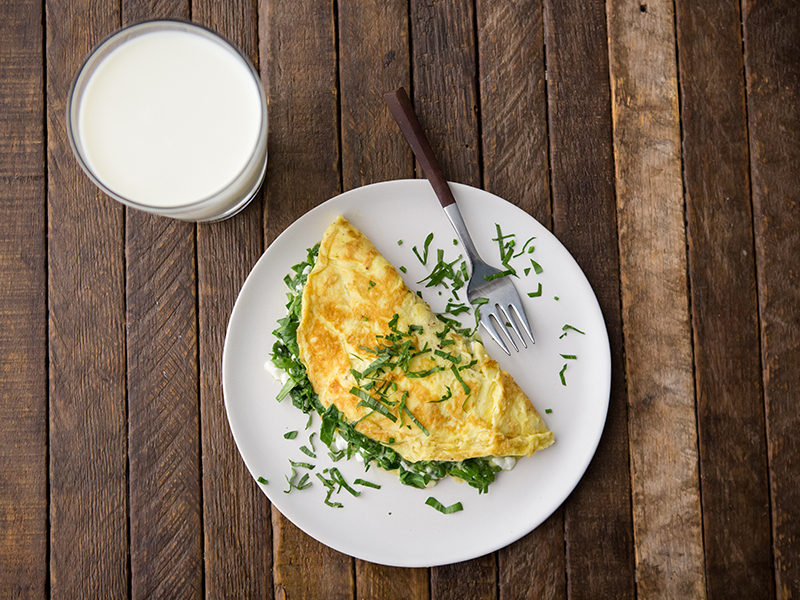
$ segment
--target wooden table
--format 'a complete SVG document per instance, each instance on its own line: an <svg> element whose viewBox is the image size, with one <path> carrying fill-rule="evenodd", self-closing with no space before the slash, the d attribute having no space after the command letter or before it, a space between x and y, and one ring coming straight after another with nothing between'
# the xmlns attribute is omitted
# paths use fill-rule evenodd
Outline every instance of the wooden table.
<svg viewBox="0 0 800 600"><path fill-rule="evenodd" d="M0 315L0 595L4 598L479 598L800 598L800 3L793 0L706 1L684 0L491 0L189 1L9 0L0 3ZM460 564L424 569L389 568L353 559L318 544L273 510L244 467L230 434L223 406L220 365L228 318L241 284L264 249L295 219L337 193L376 181L421 176L380 95L400 84L408 89L450 179L491 191L524 209L552 230L578 260L597 293L611 337L613 380L609 414L598 452L579 486L556 513L528 536L496 553ZM244 212L222 223L194 225L126 209L101 194L79 170L65 134L65 101L73 76L90 48L120 26L156 17L189 18L222 33L239 45L258 67L269 99L269 167L264 189Z"/></svg>

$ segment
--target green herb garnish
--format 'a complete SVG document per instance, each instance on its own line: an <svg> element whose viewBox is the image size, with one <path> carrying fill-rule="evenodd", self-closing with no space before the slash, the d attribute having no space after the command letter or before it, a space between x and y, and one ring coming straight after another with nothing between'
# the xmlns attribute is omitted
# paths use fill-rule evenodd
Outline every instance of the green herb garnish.
<svg viewBox="0 0 800 600"><path fill-rule="evenodd" d="M438 511L443 514L450 514L461 511L464 509L460 501L450 506L446 507L440 502L433 497L429 497L426 501L425 504L432 507Z"/></svg>

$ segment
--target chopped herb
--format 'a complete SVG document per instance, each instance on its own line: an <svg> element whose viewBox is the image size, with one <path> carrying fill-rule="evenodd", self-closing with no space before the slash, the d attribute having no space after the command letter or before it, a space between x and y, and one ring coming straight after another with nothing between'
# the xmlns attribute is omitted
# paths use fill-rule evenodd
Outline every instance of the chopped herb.
<svg viewBox="0 0 800 600"><path fill-rule="evenodd" d="M257 478L257 482L264 485L268 484L268 480L260 476Z"/></svg>
<svg viewBox="0 0 800 600"><path fill-rule="evenodd" d="M351 394L356 396L362 400L356 405L359 407L365 406L381 414L395 423L398 419L389 412L388 408L377 400L359 388L352 387L350 391Z"/></svg>
<svg viewBox="0 0 800 600"><path fill-rule="evenodd" d="M368 288L370 288L370 289L376 285L376 282L369 280L368 283Z"/></svg>
<svg viewBox="0 0 800 600"><path fill-rule="evenodd" d="M423 265L426 265L428 257L429 252L429 248L434 236L431 232L426 238L423 249L423 253L421 257L416 246L413 246L412 249L414 253Z"/></svg>
<svg viewBox="0 0 800 600"><path fill-rule="evenodd" d="M456 365L452 365L451 370L457 380L461 385L464 390L465 394L470 395L471 391L470 387L465 383L457 369Z"/></svg>
<svg viewBox="0 0 800 600"><path fill-rule="evenodd" d="M528 243L529 244L535 239L537 238L534 237L530 237L524 244L522 248L519 253L516 254L512 257L514 258L518 257L525 253L527 247L527 249L527 253L532 253L534 251L534 247L532 245L529 249L528 247Z"/></svg>
<svg viewBox="0 0 800 600"><path fill-rule="evenodd" d="M284 434L284 438L289 440L294 439L298 435L298 431L294 430L288 432Z"/></svg>
<svg viewBox="0 0 800 600"><path fill-rule="evenodd" d="M326 505L336 508L343 508L343 504L336 502L332 502L330 499L335 490L335 482L331 479L327 479L322 475L320 473L316 473L316 477L320 480L327 490L327 494L324 501Z"/></svg>
<svg viewBox="0 0 800 600"><path fill-rule="evenodd" d="M565 359L572 360L578 359L576 355L560 354L561 357Z"/></svg>
<svg viewBox="0 0 800 600"><path fill-rule="evenodd" d="M403 240L401 239L397 241L397 245L401 245L403 244Z"/></svg>
<svg viewBox="0 0 800 600"><path fill-rule="evenodd" d="M311 458L316 459L317 457L315 453L307 447L304 445L299 448L301 452L310 457Z"/></svg>
<svg viewBox="0 0 800 600"><path fill-rule="evenodd" d="M552 413L552 409L548 408L546 410L545 408L545 413L548 414Z"/></svg>
<svg viewBox="0 0 800 600"><path fill-rule="evenodd" d="M564 374L567 369L567 365L566 362L559 373L562 385L565 386L567 385L566 382Z"/></svg>
<svg viewBox="0 0 800 600"><path fill-rule="evenodd" d="M537 275L542 273L543 269L537 262L532 259L530 259L532 266L534 270Z"/></svg>
<svg viewBox="0 0 800 600"><path fill-rule="evenodd" d="M360 492L352 488L345 480L338 469L334 467L329 470L329 472L334 482L339 485L339 491L343 488L355 497L360 496Z"/></svg>
<svg viewBox="0 0 800 600"><path fill-rule="evenodd" d="M292 461L290 458L289 463L294 467L300 468L304 468L309 470L313 470L315 467L315 465L308 463L304 462Z"/></svg>
<svg viewBox="0 0 800 600"><path fill-rule="evenodd" d="M441 398L437 400L432 400L428 402L430 403L439 403L447 400L451 398L452 398L452 391L450 387L446 385L447 393L443 395L442 396Z"/></svg>
<svg viewBox="0 0 800 600"><path fill-rule="evenodd" d="M560 339L566 336L569 330L571 330L575 331L580 334L584 335L586 334L582 331L568 324L565 324L562 328L563 334L558 338Z"/></svg>
<svg viewBox="0 0 800 600"><path fill-rule="evenodd" d="M429 497L426 501L425 504L432 507L438 511L443 514L450 514L461 511L464 509L460 501L450 506L446 507L443 504L433 497Z"/></svg>
<svg viewBox="0 0 800 600"><path fill-rule="evenodd" d="M407 273L407 270L405 266L400 266L399 269L401 272L406 273Z"/></svg>
<svg viewBox="0 0 800 600"><path fill-rule="evenodd" d="M484 276L485 281L490 281L502 278L514 274L514 271L510 269L507 270Z"/></svg>
<svg viewBox="0 0 800 600"><path fill-rule="evenodd" d="M360 478L356 478L354 482L355 485L361 485L367 487L369 487L375 489L381 489L381 486L372 482L364 480Z"/></svg>
<svg viewBox="0 0 800 600"><path fill-rule="evenodd" d="M527 295L532 298L535 297L540 297L542 294L542 285L540 281L538 284L538 288L536 292L529 292Z"/></svg>
<svg viewBox="0 0 800 600"><path fill-rule="evenodd" d="M554 296L554 300L557 301L559 300L559 297L558 296Z"/></svg>

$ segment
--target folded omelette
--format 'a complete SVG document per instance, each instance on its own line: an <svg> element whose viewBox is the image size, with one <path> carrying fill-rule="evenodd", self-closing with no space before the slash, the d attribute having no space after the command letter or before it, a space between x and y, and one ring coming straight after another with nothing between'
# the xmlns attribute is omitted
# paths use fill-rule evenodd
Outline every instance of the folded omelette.
<svg viewBox="0 0 800 600"><path fill-rule="evenodd" d="M320 244L318 257L303 289L301 320L296 333L300 359L306 368L307 376L324 408L334 405L359 433L390 447L407 461L459 461L479 457L525 457L554 443L552 435L532 403L510 375L490 358L481 342L463 337L438 318L423 300L406 286L401 276L362 232L340 216L328 227Z"/></svg>

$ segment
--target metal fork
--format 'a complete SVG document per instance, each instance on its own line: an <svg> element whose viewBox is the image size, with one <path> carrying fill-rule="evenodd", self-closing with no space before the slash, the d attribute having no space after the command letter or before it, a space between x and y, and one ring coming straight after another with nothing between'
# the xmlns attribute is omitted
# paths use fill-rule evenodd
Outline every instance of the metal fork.
<svg viewBox="0 0 800 600"><path fill-rule="evenodd" d="M508 276L500 275L501 271L485 263L478 253L466 227L455 199L405 90L401 87L384 95L384 99L421 166L465 250L471 275L467 287L467 294L471 304L484 297L488 303L475 309L479 315L479 322L507 355L511 353L500 331L504 331L515 351L519 352L519 348L513 336L508 332L508 328L512 329L524 347L528 346L523 330L534 344L535 340L519 295L513 283Z"/></svg>

